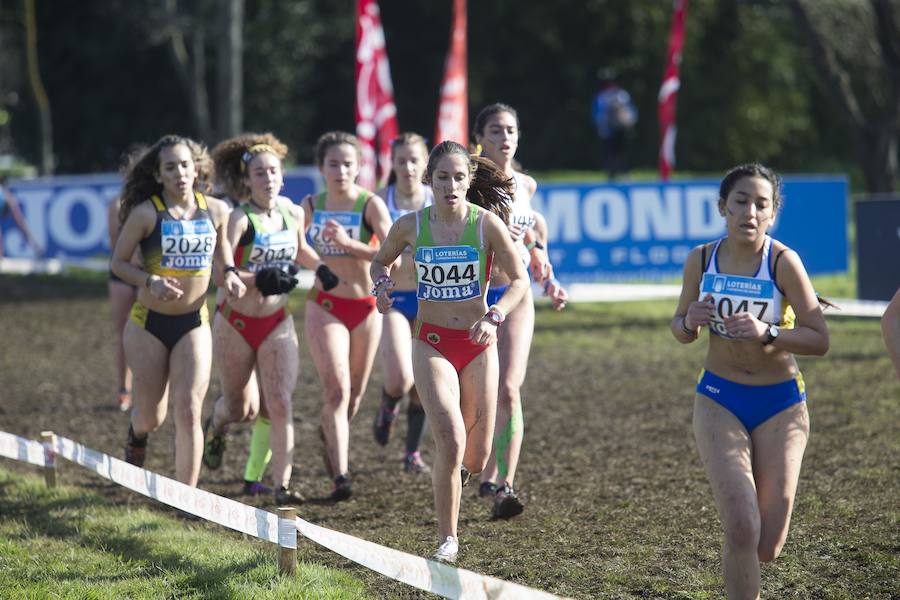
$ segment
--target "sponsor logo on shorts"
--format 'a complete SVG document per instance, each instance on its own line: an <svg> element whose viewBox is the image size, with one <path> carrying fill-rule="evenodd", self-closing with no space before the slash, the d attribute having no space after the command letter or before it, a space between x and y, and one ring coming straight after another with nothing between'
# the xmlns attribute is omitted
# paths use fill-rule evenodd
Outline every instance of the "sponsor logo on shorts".
<svg viewBox="0 0 900 600"><path fill-rule="evenodd" d="M321 305L325 310L330 311L333 309L333 303L331 300L327 299L323 299Z"/></svg>
<svg viewBox="0 0 900 600"><path fill-rule="evenodd" d="M235 319L235 320L233 324L236 330L243 330L246 326L245 322L241 319Z"/></svg>
<svg viewBox="0 0 900 600"><path fill-rule="evenodd" d="M707 384L705 387L705 389L714 394L718 394L720 393L720 389Z"/></svg>
<svg viewBox="0 0 900 600"><path fill-rule="evenodd" d="M427 341L433 344L437 344L440 343L441 339L439 335L434 332L430 332L426 335Z"/></svg>

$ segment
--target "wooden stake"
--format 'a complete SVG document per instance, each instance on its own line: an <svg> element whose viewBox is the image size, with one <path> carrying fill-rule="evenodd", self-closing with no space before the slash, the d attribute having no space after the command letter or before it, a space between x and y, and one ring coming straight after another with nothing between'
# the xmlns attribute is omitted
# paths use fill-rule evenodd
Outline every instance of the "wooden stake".
<svg viewBox="0 0 900 600"><path fill-rule="evenodd" d="M279 550L279 572L284 575L294 576L297 569L297 558L296 543L297 539L296 520L296 509L293 507L281 507L277 508L279 520L278 532Z"/></svg>
<svg viewBox="0 0 900 600"><path fill-rule="evenodd" d="M52 448L56 437L52 431L41 431L41 437L44 448L45 464L44 470L45 482L48 488L56 488L56 477L55 454Z"/></svg>

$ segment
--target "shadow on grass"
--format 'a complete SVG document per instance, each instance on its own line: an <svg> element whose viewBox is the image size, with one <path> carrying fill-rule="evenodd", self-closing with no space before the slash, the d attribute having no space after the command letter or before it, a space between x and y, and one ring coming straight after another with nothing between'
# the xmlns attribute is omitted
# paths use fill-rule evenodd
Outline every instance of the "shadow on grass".
<svg viewBox="0 0 900 600"><path fill-rule="evenodd" d="M149 541L150 536L164 537L171 534L163 524L152 522L138 523L118 531L106 524L86 523L86 515L94 511L114 508L113 503L101 497L80 495L62 498L40 494L29 497L18 489L15 481L3 479L0 483L0 512L5 520L23 522L29 539L36 534L64 541L67 545L93 549L117 556L128 567L119 575L105 576L82 572L73 563L67 574L54 573L54 579L102 583L126 581L135 577L156 577L177 571L185 593L191 590L199 592L205 597L227 597L230 593L227 581L264 565L266 558L257 555L253 558L226 562L214 567L192 560L190 554L165 549L165 539L156 544Z"/></svg>

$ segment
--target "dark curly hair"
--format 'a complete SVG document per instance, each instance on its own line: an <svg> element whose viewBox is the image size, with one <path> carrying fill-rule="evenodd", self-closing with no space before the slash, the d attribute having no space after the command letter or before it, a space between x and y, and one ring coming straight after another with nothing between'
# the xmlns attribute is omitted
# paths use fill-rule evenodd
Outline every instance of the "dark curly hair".
<svg viewBox="0 0 900 600"><path fill-rule="evenodd" d="M226 194L234 200L241 201L249 198L250 191L245 182L249 162L260 153L267 152L272 153L281 160L285 159L289 151L288 147L272 134L273 133L246 133L223 141L214 147L210 154L214 165L216 189Z"/></svg>

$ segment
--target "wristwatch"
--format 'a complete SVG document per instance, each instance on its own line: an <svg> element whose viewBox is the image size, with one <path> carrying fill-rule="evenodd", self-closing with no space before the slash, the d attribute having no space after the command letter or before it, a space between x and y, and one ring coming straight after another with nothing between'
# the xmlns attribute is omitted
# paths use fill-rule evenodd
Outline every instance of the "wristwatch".
<svg viewBox="0 0 900 600"><path fill-rule="evenodd" d="M526 249L530 251L531 250L535 248L542 250L546 248L545 247L539 240L535 240L526 245Z"/></svg>
<svg viewBox="0 0 900 600"><path fill-rule="evenodd" d="M485 316L486 316L491 324L498 326L504 322L505 317L501 311L493 304L489 309Z"/></svg>
<svg viewBox="0 0 900 600"><path fill-rule="evenodd" d="M764 345L769 345L773 343L778 337L780 332L779 328L775 325L770 324L767 329L766 333L767 337L763 344Z"/></svg>

